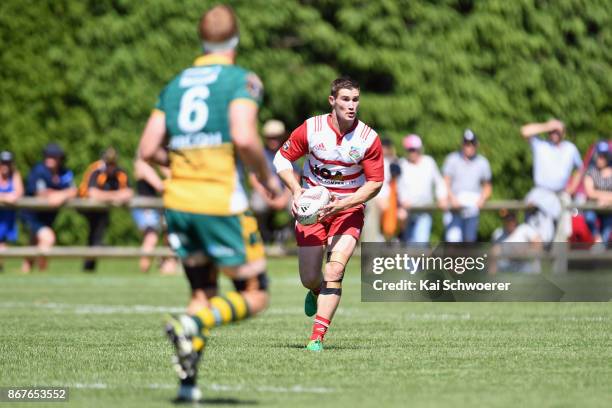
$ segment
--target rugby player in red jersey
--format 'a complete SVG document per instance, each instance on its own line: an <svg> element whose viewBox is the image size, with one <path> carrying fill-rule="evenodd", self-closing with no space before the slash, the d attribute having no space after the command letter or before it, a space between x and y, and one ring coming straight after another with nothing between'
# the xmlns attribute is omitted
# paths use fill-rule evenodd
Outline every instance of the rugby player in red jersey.
<svg viewBox="0 0 612 408"><path fill-rule="evenodd" d="M321 210L317 223L310 225L296 224L295 230L298 249L300 277L303 285L309 290L305 302L305 313L309 316L315 315L312 333L307 349L311 351L322 351L324 337L340 301L345 268L358 242L363 224L365 202L376 196L382 186L384 178L383 156L380 139L374 130L357 119L360 94L359 84L355 80L344 77L332 81L329 99L331 113L310 118L292 132L290 137L276 154L274 162L278 174L293 194L293 212L296 213L296 204L305 189L320 185L326 187L332 194L332 201ZM291 163L306 155L301 186L294 176ZM322 271L322 260L326 253L326 262Z"/></svg>

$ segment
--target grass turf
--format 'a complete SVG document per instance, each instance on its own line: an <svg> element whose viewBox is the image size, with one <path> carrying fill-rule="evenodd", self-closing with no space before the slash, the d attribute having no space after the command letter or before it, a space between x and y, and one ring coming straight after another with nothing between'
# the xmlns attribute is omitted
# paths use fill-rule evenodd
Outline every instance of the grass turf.
<svg viewBox="0 0 612 408"><path fill-rule="evenodd" d="M304 291L298 281L295 258L270 260L272 307L261 317L215 330L205 356L200 381L208 405L307 406L409 406L413 407L462 406L526 406L549 407L608 406L612 400L612 305L608 303L436 303L360 303L358 262L352 261L345 281L341 309L334 319L323 354L312 354L303 350L312 322L302 314ZM53 261L50 272L21 275L15 262L8 263L0 277L0 386L70 386L69 404L47 404L52 406L115 407L171 407L177 384L169 363L172 350L162 335L160 319L165 311L180 311L188 295L186 280L180 276L141 275L132 261L101 261L98 274L83 274L79 262ZM42 407L42 403L20 403L18 407Z"/></svg>

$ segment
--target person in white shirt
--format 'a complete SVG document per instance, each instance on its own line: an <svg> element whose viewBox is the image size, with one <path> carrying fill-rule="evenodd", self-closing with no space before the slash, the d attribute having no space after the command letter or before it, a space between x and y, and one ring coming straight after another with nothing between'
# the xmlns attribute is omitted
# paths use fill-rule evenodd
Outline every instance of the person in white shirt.
<svg viewBox="0 0 612 408"><path fill-rule="evenodd" d="M398 200L401 208L400 218L405 219L405 225L400 234L400 242L426 246L429 242L431 232L432 218L430 212L411 211L411 207L429 205L433 204L435 199L439 207L445 208L447 192L445 184L436 163L432 157L423 154L423 144L421 138L414 133L403 138L403 146L407 155L399 160L401 171L398 181Z"/></svg>
<svg viewBox="0 0 612 408"><path fill-rule="evenodd" d="M564 139L566 132L565 124L556 118L543 123L530 123L521 127L521 136L530 142L533 155L533 176L535 187L545 189L555 193L561 202L563 210L557 221L557 225L554 242L565 242L572 232L571 215L565 208L571 204L571 198L580 183L580 171L583 166L579 151L574 144ZM546 140L538 136L545 133L549 136Z"/></svg>
<svg viewBox="0 0 612 408"><path fill-rule="evenodd" d="M495 256L494 261L490 263L490 273L503 272L538 273L541 271L541 264L538 259L530 260L511 258L514 255L523 255L531 251L537 251L542 250L543 246L542 239L535 228L526 223L519 223L516 212L504 209L499 212L503 222L503 226L495 230L491 239L495 245L492 249L491 254ZM503 255L510 256L510 258L504 258Z"/></svg>

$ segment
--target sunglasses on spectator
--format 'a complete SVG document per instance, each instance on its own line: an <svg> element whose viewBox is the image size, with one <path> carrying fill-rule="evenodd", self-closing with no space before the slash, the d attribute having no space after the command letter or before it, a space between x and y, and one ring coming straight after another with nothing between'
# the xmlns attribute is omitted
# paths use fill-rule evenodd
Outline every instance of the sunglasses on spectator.
<svg viewBox="0 0 612 408"><path fill-rule="evenodd" d="M405 150L410 153L413 152L418 152L419 150L420 149L413 148L409 148Z"/></svg>

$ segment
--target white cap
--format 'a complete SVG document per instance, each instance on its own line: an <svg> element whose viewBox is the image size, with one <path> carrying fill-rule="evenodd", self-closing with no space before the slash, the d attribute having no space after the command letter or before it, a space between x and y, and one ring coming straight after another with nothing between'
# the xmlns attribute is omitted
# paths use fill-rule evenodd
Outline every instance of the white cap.
<svg viewBox="0 0 612 408"><path fill-rule="evenodd" d="M262 131L264 138L275 138L280 137L286 135L285 126L282 121L277 120L273 119L265 122Z"/></svg>

